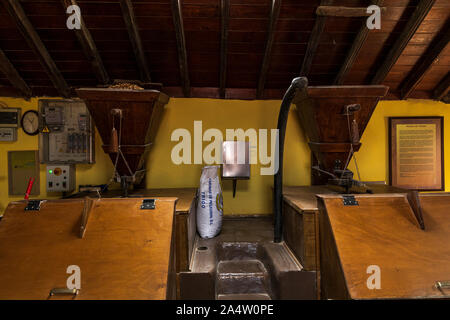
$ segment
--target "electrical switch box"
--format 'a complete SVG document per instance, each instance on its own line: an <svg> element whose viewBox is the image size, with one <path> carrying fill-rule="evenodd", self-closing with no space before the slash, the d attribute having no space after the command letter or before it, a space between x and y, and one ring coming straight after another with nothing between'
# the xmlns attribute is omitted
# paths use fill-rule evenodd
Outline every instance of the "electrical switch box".
<svg viewBox="0 0 450 320"><path fill-rule="evenodd" d="M19 126L20 121L21 109L17 108L0 108L0 142L13 142L17 140L17 129Z"/></svg>
<svg viewBox="0 0 450 320"><path fill-rule="evenodd" d="M41 163L54 164L91 164L95 162L94 153L94 125L85 103L81 100L64 99L64 100L39 100L40 120L40 126L39 147Z"/></svg>
<svg viewBox="0 0 450 320"><path fill-rule="evenodd" d="M75 165L56 164L54 165L47 165L46 178L46 186L47 192L71 192L76 189L75 174Z"/></svg>
<svg viewBox="0 0 450 320"><path fill-rule="evenodd" d="M0 127L0 142L13 142L17 140L17 129L15 128L9 128L11 127L4 128Z"/></svg>

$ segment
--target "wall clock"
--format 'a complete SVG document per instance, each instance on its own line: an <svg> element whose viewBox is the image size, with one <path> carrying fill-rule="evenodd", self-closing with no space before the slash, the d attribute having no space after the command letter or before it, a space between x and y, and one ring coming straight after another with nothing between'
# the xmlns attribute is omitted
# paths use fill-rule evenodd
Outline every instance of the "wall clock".
<svg viewBox="0 0 450 320"><path fill-rule="evenodd" d="M33 110L29 110L23 114L21 121L21 125L25 133L32 136L38 134L39 132L39 116L37 111Z"/></svg>

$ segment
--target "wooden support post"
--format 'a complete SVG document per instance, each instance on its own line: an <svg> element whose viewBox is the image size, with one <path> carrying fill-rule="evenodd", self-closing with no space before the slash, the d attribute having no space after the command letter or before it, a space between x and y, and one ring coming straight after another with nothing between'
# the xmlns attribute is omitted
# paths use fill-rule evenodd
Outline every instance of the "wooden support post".
<svg viewBox="0 0 450 320"><path fill-rule="evenodd" d="M400 35L397 40L392 47L387 56L383 56L383 62L379 68L371 81L371 84L379 84L383 82L387 75L402 53L404 49L417 30L420 25L427 15L433 6L435 0L420 0L420 1L411 17Z"/></svg>
<svg viewBox="0 0 450 320"><path fill-rule="evenodd" d="M277 22L280 11L281 4L281 0L272 0L272 6L271 10L269 27L264 56L260 74L258 82L257 93L257 99L261 99L263 95L266 78L269 69L272 47L274 40L274 36Z"/></svg>
<svg viewBox="0 0 450 320"><path fill-rule="evenodd" d="M449 42L450 38L450 19L434 39L426 51L422 56L402 83L399 88L401 99L407 99L410 94L414 89L418 85L425 75L437 61Z"/></svg>
<svg viewBox="0 0 450 320"><path fill-rule="evenodd" d="M98 51L94 41L88 29L84 23L83 19L81 14L80 19L80 29L74 29L75 34L82 47L84 53L91 65L97 79L101 84L106 84L110 82L110 79ZM78 5L76 0L61 0L65 10L72 5Z"/></svg>
<svg viewBox="0 0 450 320"><path fill-rule="evenodd" d="M325 25L326 17L324 16L317 16L315 22L312 32L311 32L306 51L303 61L300 73L300 76L308 76L310 71L315 53L319 44L320 38L323 31ZM333 0L321 0L321 6L328 5L332 4Z"/></svg>
<svg viewBox="0 0 450 320"><path fill-rule="evenodd" d="M228 32L229 16L230 4L229 0L221 0L221 33L220 56L220 75L219 92L221 99L225 98L226 84L227 62L227 54Z"/></svg>
<svg viewBox="0 0 450 320"><path fill-rule="evenodd" d="M181 84L185 98L190 96L190 84L188 68L186 48L184 29L183 24L183 20L181 10L181 5L180 0L171 0L172 11L174 24L177 43L178 56L179 66L180 72Z"/></svg>
<svg viewBox="0 0 450 320"><path fill-rule="evenodd" d="M334 81L334 85L341 85L343 82L347 74L351 69L358 55L366 40L370 30L368 29L366 23L365 19L355 39L349 52L348 52L344 62L341 67ZM371 4L380 6L383 4L383 0L373 0Z"/></svg>
<svg viewBox="0 0 450 320"><path fill-rule="evenodd" d="M447 74L436 87L433 91L433 95L434 99L439 100L441 100L449 93L450 89L450 72L447 73Z"/></svg>
<svg viewBox="0 0 450 320"><path fill-rule="evenodd" d="M7 57L4 52L0 48L0 69L5 75L12 85L21 92L26 99L30 98L32 94L31 90Z"/></svg>
<svg viewBox="0 0 450 320"><path fill-rule="evenodd" d="M39 36L26 15L19 1L15 0L5 0L2 2L27 42L37 55L42 65L48 74L50 79L61 96L66 97L71 97L71 90L62 75Z"/></svg>

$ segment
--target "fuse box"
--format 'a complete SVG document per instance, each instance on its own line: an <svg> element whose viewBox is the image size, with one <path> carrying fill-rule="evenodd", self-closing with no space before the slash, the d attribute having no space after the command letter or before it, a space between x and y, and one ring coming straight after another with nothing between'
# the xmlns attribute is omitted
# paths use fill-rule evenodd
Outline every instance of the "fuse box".
<svg viewBox="0 0 450 320"><path fill-rule="evenodd" d="M82 100L69 100L39 100L40 120L40 132L39 143L40 158L42 163L53 164L57 163L70 164L95 163L94 152L94 128L92 120L86 106Z"/></svg>

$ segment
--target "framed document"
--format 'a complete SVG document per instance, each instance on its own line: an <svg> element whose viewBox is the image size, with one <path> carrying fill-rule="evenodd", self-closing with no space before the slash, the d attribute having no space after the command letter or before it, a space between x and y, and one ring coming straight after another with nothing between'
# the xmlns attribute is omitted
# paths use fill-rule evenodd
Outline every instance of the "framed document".
<svg viewBox="0 0 450 320"><path fill-rule="evenodd" d="M391 117L389 120L389 139L390 183L392 186L409 189L422 190L444 190L443 132L443 117Z"/></svg>

